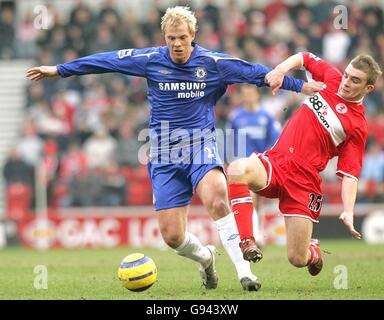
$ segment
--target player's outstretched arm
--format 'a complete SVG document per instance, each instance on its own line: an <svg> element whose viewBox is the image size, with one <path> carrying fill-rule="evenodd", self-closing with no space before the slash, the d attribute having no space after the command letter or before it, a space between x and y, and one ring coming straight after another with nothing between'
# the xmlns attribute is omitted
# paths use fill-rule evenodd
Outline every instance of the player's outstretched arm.
<svg viewBox="0 0 384 320"><path fill-rule="evenodd" d="M59 75L56 66L38 66L40 67L35 67L28 69L26 73L26 77L34 81L38 81L44 78L50 77L54 77Z"/></svg>
<svg viewBox="0 0 384 320"><path fill-rule="evenodd" d="M272 90L272 94L275 95L282 85L284 80L285 75L288 71L301 68L303 64L302 55L299 53L289 57L278 65L271 71L265 77L266 81L270 86ZM325 88L325 84L322 82L307 82L303 84L301 91L305 95L311 96L315 94Z"/></svg>
<svg viewBox="0 0 384 320"><path fill-rule="evenodd" d="M35 67L27 70L26 76L30 79L36 81L49 77L60 76L64 78L75 75L80 76L90 74L99 74L111 72L118 72L128 75L146 77L146 65L149 59L152 54L157 54L156 48L145 48L143 49L128 49L99 53L72 60L65 63L54 66L45 66Z"/></svg>
<svg viewBox="0 0 384 320"><path fill-rule="evenodd" d="M350 232L354 238L360 240L361 238L361 234L355 230L353 221L354 213L354 207L356 199L357 189L357 180L347 176L343 176L341 193L343 205L344 210L338 218L343 222Z"/></svg>
<svg viewBox="0 0 384 320"><path fill-rule="evenodd" d="M301 54L296 54L291 56L282 62L266 75L265 79L266 81L272 89L272 94L275 95L280 88L284 80L284 77L287 72L293 69L297 69L302 67L302 61Z"/></svg>

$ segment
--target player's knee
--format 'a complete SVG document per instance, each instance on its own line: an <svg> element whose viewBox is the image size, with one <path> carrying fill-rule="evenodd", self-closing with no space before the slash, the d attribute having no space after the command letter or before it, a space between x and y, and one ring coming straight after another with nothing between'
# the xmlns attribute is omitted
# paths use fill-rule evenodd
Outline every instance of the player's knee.
<svg viewBox="0 0 384 320"><path fill-rule="evenodd" d="M164 241L167 245L173 249L175 249L181 245L184 239L184 235L177 233L167 232L163 232L162 235Z"/></svg>
<svg viewBox="0 0 384 320"><path fill-rule="evenodd" d="M299 268L304 267L307 265L307 257L299 254L297 253L289 253L288 255L288 259L290 263L294 266Z"/></svg>
<svg viewBox="0 0 384 320"><path fill-rule="evenodd" d="M163 239L166 244L173 249L175 249L180 246L183 242L183 238L180 236L176 234L171 234L169 235L163 235Z"/></svg>
<svg viewBox="0 0 384 320"><path fill-rule="evenodd" d="M245 159L238 159L233 162L228 166L227 173L229 183L234 183L239 182L244 179L244 178L246 171Z"/></svg>
<svg viewBox="0 0 384 320"><path fill-rule="evenodd" d="M218 219L224 217L229 211L230 213L230 209L225 199L225 195L221 196L216 195L209 203L207 207L207 209L210 214L214 219Z"/></svg>

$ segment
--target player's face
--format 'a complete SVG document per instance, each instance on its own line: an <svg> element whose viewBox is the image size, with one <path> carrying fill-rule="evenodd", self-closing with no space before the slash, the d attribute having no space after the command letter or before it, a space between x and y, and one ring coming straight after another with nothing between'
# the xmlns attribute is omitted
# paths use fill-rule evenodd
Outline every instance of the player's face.
<svg viewBox="0 0 384 320"><path fill-rule="evenodd" d="M192 41L194 40L195 34L190 32L188 26L186 22L181 23L176 25L167 25L164 32L165 38L166 43L170 53L171 58L174 63L181 64L186 63L190 56L193 50Z"/></svg>
<svg viewBox="0 0 384 320"><path fill-rule="evenodd" d="M259 99L259 95L257 90L256 87L252 87L246 85L241 87L241 92L240 90L242 102L245 106L250 109L256 109L258 104Z"/></svg>
<svg viewBox="0 0 384 320"><path fill-rule="evenodd" d="M367 77L366 73L361 70L354 68L350 63L345 70L342 79L341 83L338 90L338 94L343 98L350 101L357 101L361 100L364 96L373 90L374 86L367 84Z"/></svg>

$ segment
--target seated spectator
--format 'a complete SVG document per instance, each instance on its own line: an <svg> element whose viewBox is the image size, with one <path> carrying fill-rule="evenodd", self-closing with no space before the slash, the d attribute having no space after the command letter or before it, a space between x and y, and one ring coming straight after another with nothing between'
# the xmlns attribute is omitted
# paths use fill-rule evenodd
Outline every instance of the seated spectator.
<svg viewBox="0 0 384 320"><path fill-rule="evenodd" d="M120 169L118 165L115 161L110 161L108 166L104 169L103 173L102 188L102 201L101 206L120 206L125 205L125 192L126 194L125 185L125 178Z"/></svg>
<svg viewBox="0 0 384 320"><path fill-rule="evenodd" d="M38 31L34 26L34 22L35 16L32 11L27 11L23 17L21 22L16 25L16 45L15 43L16 54L17 58L26 59L32 56L36 56L37 52L37 44L35 38L37 37Z"/></svg>
<svg viewBox="0 0 384 320"><path fill-rule="evenodd" d="M42 155L43 147L43 141L38 135L35 127L33 122L29 121L24 128L23 133L18 142L17 147L19 152L22 159L27 162L30 166L34 167L38 162Z"/></svg>
<svg viewBox="0 0 384 320"><path fill-rule="evenodd" d="M59 198L57 202L60 207L76 207L99 206L103 206L103 176L96 171L89 171L88 175L82 176L75 176L71 179L67 185L59 184L59 189L65 189L64 194Z"/></svg>
<svg viewBox="0 0 384 320"><path fill-rule="evenodd" d="M351 43L351 37L348 33L341 29L335 29L332 23L330 23L329 30L323 37L323 48L322 52L324 59L335 65L340 65L346 60L349 47ZM334 49L337 48L337 50Z"/></svg>
<svg viewBox="0 0 384 320"><path fill-rule="evenodd" d="M3 170L3 175L7 185L17 182L22 183L32 188L34 187L34 169L27 162L23 160L17 147L12 147L9 157L6 161Z"/></svg>
<svg viewBox="0 0 384 320"><path fill-rule="evenodd" d="M6 207L7 205L6 215L8 219L17 220L25 218L33 207L34 201L34 168L22 159L17 147L13 147L7 160L3 168L3 174L6 184L6 188L5 192L6 198Z"/></svg>
<svg viewBox="0 0 384 320"><path fill-rule="evenodd" d="M43 101L46 101L46 97L44 91L44 84L41 82L35 82L30 84L27 88L26 107L27 108L32 108L34 107Z"/></svg>
<svg viewBox="0 0 384 320"><path fill-rule="evenodd" d="M88 167L88 160L87 156L78 143L73 140L69 145L67 153L62 157L60 165L59 174L59 179L62 181L69 181L75 177L83 177L88 175L89 168Z"/></svg>
<svg viewBox="0 0 384 320"><path fill-rule="evenodd" d="M376 182L384 182L384 152L382 146L373 140L368 145L366 153L363 161L363 165L361 173L361 180L372 180Z"/></svg>
<svg viewBox="0 0 384 320"><path fill-rule="evenodd" d="M110 136L104 128L100 128L89 138L86 141L84 145L84 149L88 159L89 163L89 167L92 169L106 168L113 157L116 147L116 140Z"/></svg>
<svg viewBox="0 0 384 320"><path fill-rule="evenodd" d="M203 6L204 17L207 21L211 21L215 32L219 32L220 24L221 23L220 16L220 11L218 7L214 2L213 0L208 0L204 1L204 8Z"/></svg>
<svg viewBox="0 0 384 320"><path fill-rule="evenodd" d="M384 197L383 191L382 189L384 185L384 154L383 147L375 141L373 140L368 143L367 151L363 160L363 165L361 174L360 178L359 189L359 201L366 201L370 202L383 201Z"/></svg>
<svg viewBox="0 0 384 320"><path fill-rule="evenodd" d="M384 114L378 114L380 115L375 115L375 117L371 117L370 121L368 121L369 127L369 132L373 139L377 141L381 146L384 146Z"/></svg>
<svg viewBox="0 0 384 320"><path fill-rule="evenodd" d="M50 107L47 101L42 101L32 109L30 115L32 121L36 124L36 128L38 132L41 136L45 138L50 137L67 137L70 133L71 129L62 112L63 108L55 108L53 111Z"/></svg>
<svg viewBox="0 0 384 320"><path fill-rule="evenodd" d="M138 140L136 135L130 123L125 123L120 129L116 147L115 152L115 158L120 166L125 166L136 167L140 165L139 164L138 154L141 144Z"/></svg>
<svg viewBox="0 0 384 320"><path fill-rule="evenodd" d="M0 40L1 38L0 45L0 59L9 59L13 58L15 54L14 49L15 30L14 26L14 22L15 16L14 11L10 8L5 7L0 9Z"/></svg>

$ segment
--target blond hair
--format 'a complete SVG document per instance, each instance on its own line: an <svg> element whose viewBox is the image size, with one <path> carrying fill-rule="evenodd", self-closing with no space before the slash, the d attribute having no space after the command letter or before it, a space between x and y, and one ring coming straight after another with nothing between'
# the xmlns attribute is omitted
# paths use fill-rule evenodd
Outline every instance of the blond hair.
<svg viewBox="0 0 384 320"><path fill-rule="evenodd" d="M351 65L355 68L364 72L367 76L367 84L370 85L374 85L378 77L382 75L382 73L381 69L379 65L374 59L372 56L368 55L359 55L351 61Z"/></svg>
<svg viewBox="0 0 384 320"><path fill-rule="evenodd" d="M197 26L197 20L195 16L194 12L191 11L189 7L183 6L175 6L177 7L168 8L165 13L161 19L161 29L164 35L165 29L168 24L173 25L173 26L178 25L183 22L187 22L188 28L191 34L196 32L198 27Z"/></svg>

